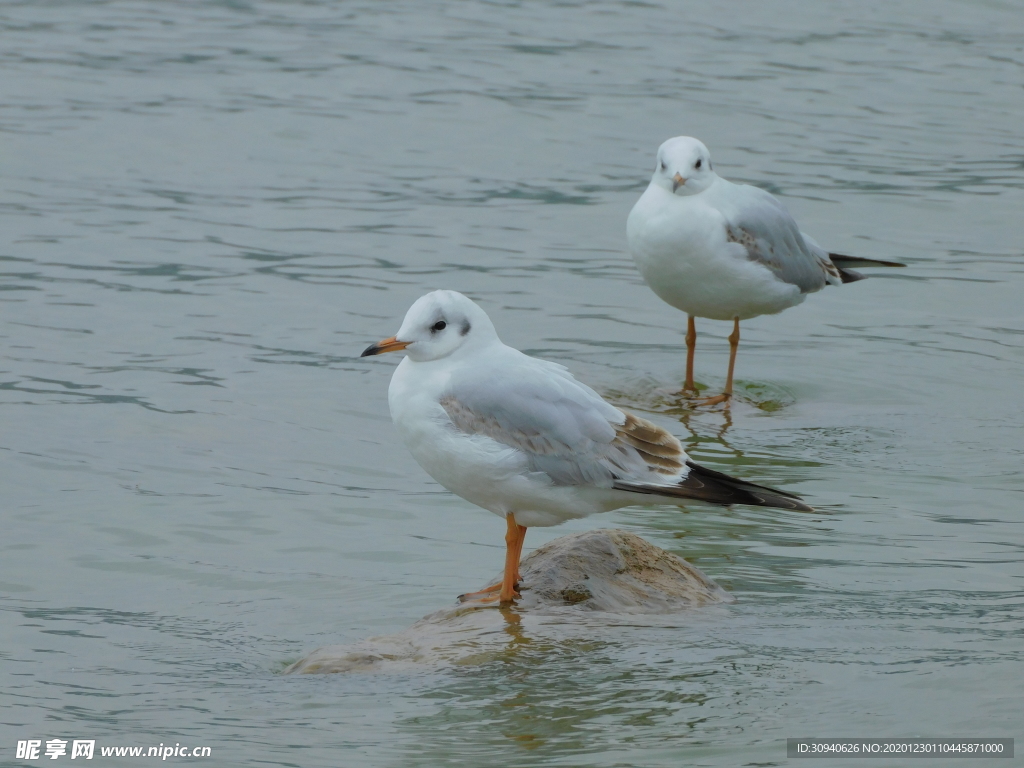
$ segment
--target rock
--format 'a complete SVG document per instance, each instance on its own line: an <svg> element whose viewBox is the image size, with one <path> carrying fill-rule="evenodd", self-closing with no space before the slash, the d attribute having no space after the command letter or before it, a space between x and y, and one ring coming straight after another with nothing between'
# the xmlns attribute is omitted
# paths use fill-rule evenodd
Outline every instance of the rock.
<svg viewBox="0 0 1024 768"><path fill-rule="evenodd" d="M677 612L708 604L731 602L735 599L697 569L675 555L649 543L633 534L617 530L604 529L561 537L532 552L521 564L521 597L511 609L497 610L497 604L458 604L426 616L405 631L344 646L328 646L315 651L286 668L284 673L322 673L368 671L425 663L461 662L480 655L487 642L482 639L515 616L555 614L566 617L594 612L660 614Z"/></svg>
<svg viewBox="0 0 1024 768"><path fill-rule="evenodd" d="M561 537L534 551L521 564L521 598L515 606L520 611L541 611L553 607L570 605L589 610L629 613L665 613L710 603L734 601L731 596L696 568L677 556L651 544L638 536L620 530L604 529Z"/></svg>

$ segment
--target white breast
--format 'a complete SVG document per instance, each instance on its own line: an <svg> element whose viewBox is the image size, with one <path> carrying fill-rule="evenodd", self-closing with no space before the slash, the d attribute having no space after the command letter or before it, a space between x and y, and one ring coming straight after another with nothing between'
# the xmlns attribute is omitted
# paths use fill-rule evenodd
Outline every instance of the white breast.
<svg viewBox="0 0 1024 768"><path fill-rule="evenodd" d="M444 366L431 363L417 363L407 358L395 370L389 389L389 404L393 420L403 442L420 466L442 486L465 499L503 518L512 511L519 523L528 527L556 525L565 521L616 508L624 504L623 494L605 489L552 485L545 474L530 471L527 458L523 453L483 435L468 435L456 429L439 402L448 382Z"/></svg>
<svg viewBox="0 0 1024 768"><path fill-rule="evenodd" d="M719 211L703 202L703 195L677 196L652 183L632 209L627 222L627 235L630 252L646 282L658 296L671 305L691 315L723 320L742 319L778 312L801 302L804 298L798 288L778 280L767 267L749 260L743 247L727 240L725 220Z"/></svg>

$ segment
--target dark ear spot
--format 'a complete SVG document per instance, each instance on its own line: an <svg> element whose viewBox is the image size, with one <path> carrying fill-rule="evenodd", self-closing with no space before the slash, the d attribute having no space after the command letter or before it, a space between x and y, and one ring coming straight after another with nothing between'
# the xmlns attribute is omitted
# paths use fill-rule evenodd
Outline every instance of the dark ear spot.
<svg viewBox="0 0 1024 768"><path fill-rule="evenodd" d="M465 320L462 325L461 330L461 335L464 336L468 334L471 329L471 326L468 320Z"/></svg>

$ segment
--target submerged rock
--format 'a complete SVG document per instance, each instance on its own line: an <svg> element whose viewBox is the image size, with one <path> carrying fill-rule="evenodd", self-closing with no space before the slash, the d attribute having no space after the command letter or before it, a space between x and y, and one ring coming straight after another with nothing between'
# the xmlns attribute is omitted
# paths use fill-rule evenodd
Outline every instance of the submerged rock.
<svg viewBox="0 0 1024 768"><path fill-rule="evenodd" d="M666 614L714 603L732 602L734 598L691 564L633 534L618 530L604 529L560 537L533 552L521 563L521 596L511 608L496 610L496 603L462 603L426 616L403 632L344 646L329 646L317 650L286 668L284 673L322 673L364 671L429 662L462 662L487 650L482 638L510 620L510 616L556 614L561 617L601 612L632 614Z"/></svg>

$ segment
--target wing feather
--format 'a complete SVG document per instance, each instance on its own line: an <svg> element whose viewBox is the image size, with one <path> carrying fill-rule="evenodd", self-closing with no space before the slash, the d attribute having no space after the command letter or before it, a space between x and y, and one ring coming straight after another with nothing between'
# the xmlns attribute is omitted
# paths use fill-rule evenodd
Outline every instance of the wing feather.
<svg viewBox="0 0 1024 768"><path fill-rule="evenodd" d="M565 369L522 355L518 365L463 371L449 384L449 390L439 401L454 429L468 435L483 435L524 454L531 472L545 473L556 486L588 485L674 499L690 499L717 504L752 504L793 509L811 510L791 494L751 483L700 466L689 460L678 438L650 421L608 404L597 393L574 379Z"/></svg>
<svg viewBox="0 0 1024 768"><path fill-rule="evenodd" d="M622 410L626 422L617 429L616 440L635 449L651 471L665 475L678 475L683 470L686 455L679 440L670 433L654 424L631 413Z"/></svg>
<svg viewBox="0 0 1024 768"><path fill-rule="evenodd" d="M532 363L534 359L522 356L531 362L507 371L468 372L455 378L440 403L455 429L469 435L483 435L525 454L531 470L546 473L556 485L595 485L609 488L618 480L660 483L678 481L685 473L686 455L680 442L667 431L646 420L612 406L598 394L563 371L554 372Z"/></svg>
<svg viewBox="0 0 1024 768"><path fill-rule="evenodd" d="M749 260L760 263L772 271L779 280L796 286L804 293L817 291L827 284L841 283L840 273L830 261L826 252L801 232L796 222L779 200L766 191L753 186L733 184L722 180L722 187L707 190L713 195L710 201L724 216L726 224L726 239L743 247Z"/></svg>

